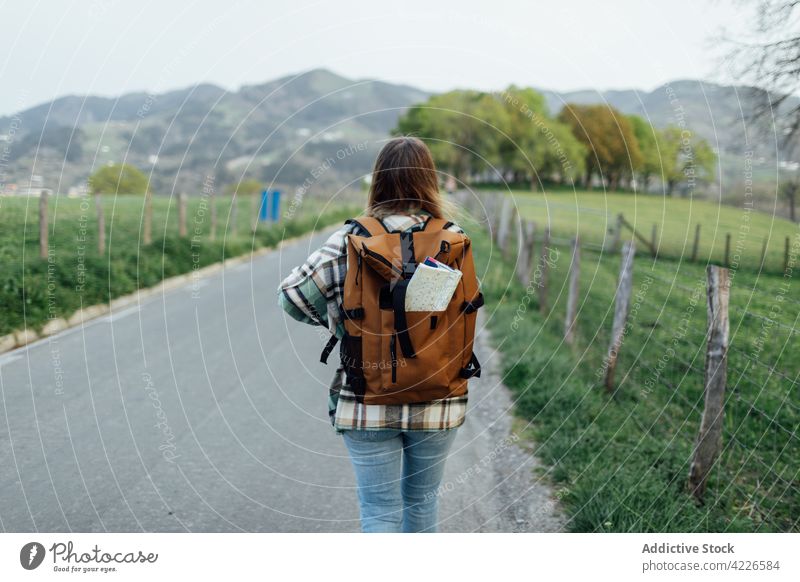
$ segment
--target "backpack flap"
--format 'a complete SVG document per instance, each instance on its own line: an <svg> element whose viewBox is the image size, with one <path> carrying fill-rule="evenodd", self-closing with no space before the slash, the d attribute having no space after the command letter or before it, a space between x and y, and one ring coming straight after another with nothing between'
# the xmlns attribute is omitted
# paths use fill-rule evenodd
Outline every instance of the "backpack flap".
<svg viewBox="0 0 800 582"><path fill-rule="evenodd" d="M403 267L400 249L399 236L395 234L388 234L379 236L365 237L354 235L349 235L350 242L361 257L363 262L384 279L388 281L403 279Z"/></svg>
<svg viewBox="0 0 800 582"><path fill-rule="evenodd" d="M460 270L463 260L465 254L470 245L470 240L466 236L460 235L456 235L440 241L438 250L434 253L430 253L430 256L452 268Z"/></svg>

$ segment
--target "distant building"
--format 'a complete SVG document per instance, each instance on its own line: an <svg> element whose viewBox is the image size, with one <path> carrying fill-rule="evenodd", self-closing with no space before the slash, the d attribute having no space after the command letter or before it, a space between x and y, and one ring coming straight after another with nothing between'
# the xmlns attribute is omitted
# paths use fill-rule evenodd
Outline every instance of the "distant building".
<svg viewBox="0 0 800 582"><path fill-rule="evenodd" d="M44 186L44 181L42 175L33 175L29 181L14 185L17 186L16 187L12 194L18 196L24 196L39 197L44 190L48 195L53 194L53 190Z"/></svg>
<svg viewBox="0 0 800 582"><path fill-rule="evenodd" d="M68 194L67 194L69 198L76 198L85 196L89 194L89 190L87 182L82 182L77 185L71 186L68 190Z"/></svg>

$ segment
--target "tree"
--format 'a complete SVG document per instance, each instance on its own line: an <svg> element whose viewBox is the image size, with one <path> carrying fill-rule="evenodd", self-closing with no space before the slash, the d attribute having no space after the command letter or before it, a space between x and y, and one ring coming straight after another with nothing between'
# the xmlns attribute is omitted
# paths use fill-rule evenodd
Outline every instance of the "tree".
<svg viewBox="0 0 800 582"><path fill-rule="evenodd" d="M471 174L483 170L499 161L497 152L503 129L506 125L504 107L488 93L468 90L457 90L431 97L424 103L412 107L398 121L398 125L393 131L393 135L414 135L427 143L438 167L467 182Z"/></svg>
<svg viewBox="0 0 800 582"><path fill-rule="evenodd" d="M254 179L247 179L237 183L229 184L225 189L226 195L247 196L260 194L263 189L262 183Z"/></svg>
<svg viewBox="0 0 800 582"><path fill-rule="evenodd" d="M643 185L643 189L646 191L653 176L661 174L662 168L660 134L653 126L640 116L634 115L629 115L628 118L642 154L642 163L640 171L641 181Z"/></svg>
<svg viewBox="0 0 800 582"><path fill-rule="evenodd" d="M541 175L554 179L562 183L575 183L584 175L586 168L586 147L576 139L568 126L554 119L546 119L541 129L548 141L548 147L545 149L541 167Z"/></svg>
<svg viewBox="0 0 800 582"><path fill-rule="evenodd" d="M728 58L733 73L739 81L746 81L758 87L749 94L755 101L754 107L749 107L747 114L751 121L764 120L771 125L775 115L786 120L786 127L782 129L783 145L790 143L800 132L800 108L791 102L800 90L800 19L800 4L794 0L756 0L755 18L749 18L746 31L736 30L735 39L722 38L730 47Z"/></svg>
<svg viewBox="0 0 800 582"><path fill-rule="evenodd" d="M498 154L499 162L504 170L512 174L512 182L519 183L527 179L534 185L544 159L546 143L543 137L536 127L535 122L547 117L546 101L542 95L530 88L521 88L511 85L498 96L506 114L504 132L508 137L501 140L498 145Z"/></svg>
<svg viewBox="0 0 800 582"><path fill-rule="evenodd" d="M144 195L148 189L149 185L147 177L139 170L135 166L128 164L113 164L102 167L97 171L88 179L89 189L92 194L137 194Z"/></svg>
<svg viewBox="0 0 800 582"><path fill-rule="evenodd" d="M499 142L498 157L505 173L510 173L516 183L529 179L532 189L536 189L541 180L556 179L562 181L572 179L583 172L585 152L584 148L575 138L567 126L549 116L544 96L531 88L520 88L512 85L497 96L507 112L505 135L509 136Z"/></svg>
<svg viewBox="0 0 800 582"><path fill-rule="evenodd" d="M467 182L472 175L491 169L503 178L510 173L514 182L529 181L535 189L541 179L573 180L584 172L586 152L582 144L575 138L567 125L548 116L545 98L533 89L512 86L501 93L491 94L474 91L456 91L434 96L424 103L410 108L399 120L393 134L414 135L427 143L439 168Z"/></svg>
<svg viewBox="0 0 800 582"><path fill-rule="evenodd" d="M585 166L586 170L585 185L590 187L592 177L595 173L608 180L609 189L618 189L624 177L631 176L642 167L643 160L637 139L627 118L612 107L604 105L586 105L566 104L560 113L558 119L569 126L573 134L586 148Z"/></svg>
<svg viewBox="0 0 800 582"><path fill-rule="evenodd" d="M697 182L712 179L715 174L716 156L711 147L706 140L698 137L690 131L673 126L669 126L661 132L661 136L663 168L663 178L667 185L667 195L671 196L676 185L686 182L692 189Z"/></svg>

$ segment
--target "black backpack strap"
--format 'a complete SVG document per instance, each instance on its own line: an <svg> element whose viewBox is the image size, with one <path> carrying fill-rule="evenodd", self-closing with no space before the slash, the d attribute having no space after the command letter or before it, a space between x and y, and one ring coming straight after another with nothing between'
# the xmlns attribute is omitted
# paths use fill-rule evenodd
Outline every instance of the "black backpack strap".
<svg viewBox="0 0 800 582"><path fill-rule="evenodd" d="M400 233L400 242L403 272L402 279L396 282L392 289L392 305L394 313L394 326L404 357L409 358L416 358L416 354L409 335L405 306L405 302L408 285L417 267L412 230L407 230Z"/></svg>
<svg viewBox="0 0 800 582"><path fill-rule="evenodd" d="M462 311L468 314L472 313L484 305L484 298L481 292L477 297L471 301L464 301L461 307Z"/></svg>
<svg viewBox="0 0 800 582"><path fill-rule="evenodd" d="M345 319L354 320L358 320L363 319L365 315L365 311L363 307L359 307L352 309L346 309L342 306L339 311L340 311L340 317L343 321Z"/></svg>
<svg viewBox="0 0 800 582"><path fill-rule="evenodd" d="M481 376L481 365L475 354L473 352L469 361L466 367L461 369L460 373L460 377L467 379Z"/></svg>
<svg viewBox="0 0 800 582"><path fill-rule="evenodd" d="M320 357L320 362L327 365L328 358L331 353L336 345L338 341L337 335L332 335L331 337L324 347Z"/></svg>
<svg viewBox="0 0 800 582"><path fill-rule="evenodd" d="M408 328L405 306L405 301L407 288L409 281L408 279L402 279L395 284L391 294L394 314L394 326L404 357L411 358L415 358L416 354L412 345Z"/></svg>
<svg viewBox="0 0 800 582"><path fill-rule="evenodd" d="M417 265L415 254L413 236L413 231L409 231L400 232L400 238L401 258L403 271L402 275L404 279L410 279L413 275L416 269Z"/></svg>

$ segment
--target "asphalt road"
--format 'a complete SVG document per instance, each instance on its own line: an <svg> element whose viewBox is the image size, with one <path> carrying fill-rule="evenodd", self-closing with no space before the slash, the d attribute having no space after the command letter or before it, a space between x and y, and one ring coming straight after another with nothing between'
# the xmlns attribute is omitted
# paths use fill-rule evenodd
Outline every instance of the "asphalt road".
<svg viewBox="0 0 800 582"><path fill-rule="evenodd" d="M333 369L318 363L319 351L327 338L317 329L291 321L277 308L275 289L283 276L325 238L318 234L238 266L232 267L21 349L0 356L0 530L12 532L171 531L358 531L358 509L349 457L327 417L327 386ZM564 522L549 488L532 473L538 461L510 439L509 395L490 368L496 360L483 333L479 334L479 354L489 370L482 379L470 383L470 410L455 444L441 491L441 531L557 531Z"/></svg>

